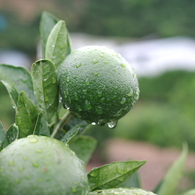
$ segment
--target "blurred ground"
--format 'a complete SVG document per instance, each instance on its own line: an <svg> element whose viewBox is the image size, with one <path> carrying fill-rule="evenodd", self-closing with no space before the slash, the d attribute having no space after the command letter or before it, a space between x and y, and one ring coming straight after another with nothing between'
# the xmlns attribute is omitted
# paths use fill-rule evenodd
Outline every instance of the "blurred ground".
<svg viewBox="0 0 195 195"><path fill-rule="evenodd" d="M139 172L141 183L141 187L146 190L153 190L158 183L159 183L166 173L168 169L172 164L180 155L181 151L177 149L169 148L163 149L153 145L147 143L132 141L128 141L117 139L112 139L107 141L106 145L107 159L107 164L114 161L131 160L129 159L136 160L147 160L146 164L141 167L138 172ZM189 171L195 169L195 154L189 153L186 162L185 171ZM95 155L86 168L88 172L91 168L100 166L106 163L101 163ZM179 187L181 188L185 188L190 185L189 181L185 178L181 180Z"/></svg>

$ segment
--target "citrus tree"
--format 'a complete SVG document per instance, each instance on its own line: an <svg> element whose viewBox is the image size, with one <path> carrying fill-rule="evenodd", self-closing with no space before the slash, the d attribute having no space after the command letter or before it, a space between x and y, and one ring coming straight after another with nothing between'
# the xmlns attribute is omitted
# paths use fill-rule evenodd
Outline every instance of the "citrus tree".
<svg viewBox="0 0 195 195"><path fill-rule="evenodd" d="M33 64L30 72L24 68L5 64L0 64L0 79L7 89L12 103L15 110L15 122L5 131L0 123L0 195L26 194L35 195L88 195L102 194L109 195L124 194L151 195L157 193L160 195L172 195L176 188L183 169L184 164L187 153L187 149L185 145L180 157L170 169L166 176L153 192L149 192L142 189L136 172L147 161L124 161L114 162L93 169L86 173L85 166L89 160L96 146L97 141L92 137L84 135L92 125L108 126L113 129L117 124L117 121L131 110L135 104L139 96L139 87L137 78L133 68L121 55L105 47L95 46L89 46L78 49L74 51L71 50L71 40L64 21L59 19L47 12L43 12L40 24L40 32L42 51L42 58Z"/></svg>

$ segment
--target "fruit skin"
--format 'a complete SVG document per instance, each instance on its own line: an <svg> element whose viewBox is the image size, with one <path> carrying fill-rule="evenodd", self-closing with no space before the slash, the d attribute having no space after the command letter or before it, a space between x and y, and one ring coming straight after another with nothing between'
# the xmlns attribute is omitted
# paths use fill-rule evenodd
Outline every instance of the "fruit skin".
<svg viewBox="0 0 195 195"><path fill-rule="evenodd" d="M88 194L88 182L84 167L81 161L69 147L63 143L57 140L48 137L31 135L26 138L23 138L15 141L8 146L0 152L0 194L3 195L61 195L84 195Z"/></svg>
<svg viewBox="0 0 195 195"><path fill-rule="evenodd" d="M136 188L112 188L114 189L98 190L94 191L89 193L89 195L98 195L102 194L107 195L117 195L115 194L122 195L157 195L152 192L147 191L142 189Z"/></svg>
<svg viewBox="0 0 195 195"><path fill-rule="evenodd" d="M61 96L66 107L76 116L91 123L94 122L97 124L104 125L109 122L118 120L131 110L135 104L139 96L139 90L138 81L132 66L130 66L126 60L112 50L105 48L107 47L93 46L86 46L73 51L62 63L58 71L58 78Z"/></svg>

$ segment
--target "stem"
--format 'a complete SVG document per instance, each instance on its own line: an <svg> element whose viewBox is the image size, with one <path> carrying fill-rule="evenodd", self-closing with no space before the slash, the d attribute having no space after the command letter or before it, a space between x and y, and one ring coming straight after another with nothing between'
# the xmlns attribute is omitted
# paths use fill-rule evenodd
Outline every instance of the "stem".
<svg viewBox="0 0 195 195"><path fill-rule="evenodd" d="M67 111L66 113L59 122L55 128L51 136L53 139L54 137L59 130L61 130L62 127L69 121L72 116L73 115L69 112L71 111Z"/></svg>

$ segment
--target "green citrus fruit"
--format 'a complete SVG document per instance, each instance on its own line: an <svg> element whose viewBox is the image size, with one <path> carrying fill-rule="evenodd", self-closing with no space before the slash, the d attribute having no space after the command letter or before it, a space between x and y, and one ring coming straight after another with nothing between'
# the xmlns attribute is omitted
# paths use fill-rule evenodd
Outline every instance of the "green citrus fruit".
<svg viewBox="0 0 195 195"><path fill-rule="evenodd" d="M106 195L156 195L152 192L146 191L142 189L136 188L116 188L114 189L98 190L94 191L89 193L89 195L101 195L99 194Z"/></svg>
<svg viewBox="0 0 195 195"><path fill-rule="evenodd" d="M57 140L51 138L40 136L35 136L33 135L26 138L19 139L15 141L8 146L0 152L0 194L3 195L84 195L88 194L88 182L84 167L81 161L69 147L65 144Z"/></svg>
<svg viewBox="0 0 195 195"><path fill-rule="evenodd" d="M107 122L111 126L115 124L117 120L124 116L128 112L130 111L137 101L139 94L138 80L133 69L126 60L112 50L105 48L107 47L93 46L86 46L73 51L62 63L58 71L58 77L61 95L66 106L74 115L93 124L105 125Z"/></svg>

